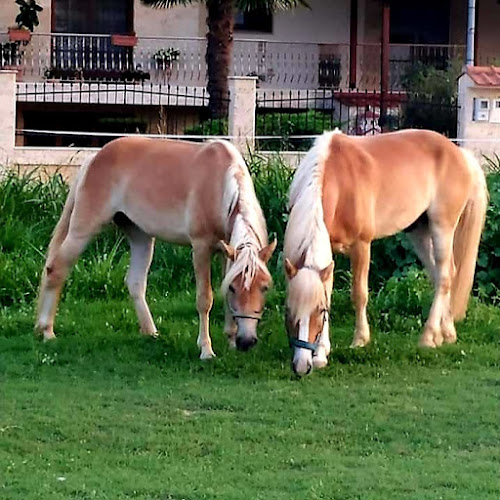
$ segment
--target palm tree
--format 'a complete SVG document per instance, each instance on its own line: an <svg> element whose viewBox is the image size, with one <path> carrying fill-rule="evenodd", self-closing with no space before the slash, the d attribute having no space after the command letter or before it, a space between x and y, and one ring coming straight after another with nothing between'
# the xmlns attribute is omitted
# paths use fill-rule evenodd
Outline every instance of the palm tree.
<svg viewBox="0 0 500 500"><path fill-rule="evenodd" d="M264 9L271 12L290 9L300 5L308 7L306 0L140 0L146 5L158 8L167 8L195 3L204 3L207 8L207 24L208 28L207 37L206 59L208 71L208 78L207 89L209 93L209 109L213 117L225 116L227 112L228 78L233 46L234 13L236 8L246 11L258 10Z"/></svg>

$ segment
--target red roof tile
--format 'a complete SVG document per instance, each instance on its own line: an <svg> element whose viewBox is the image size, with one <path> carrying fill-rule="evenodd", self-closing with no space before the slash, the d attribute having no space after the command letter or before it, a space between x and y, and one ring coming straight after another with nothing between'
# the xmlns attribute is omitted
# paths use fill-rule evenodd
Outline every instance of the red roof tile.
<svg viewBox="0 0 500 500"><path fill-rule="evenodd" d="M500 87L500 67L490 66L467 66L466 72L475 83L480 86Z"/></svg>

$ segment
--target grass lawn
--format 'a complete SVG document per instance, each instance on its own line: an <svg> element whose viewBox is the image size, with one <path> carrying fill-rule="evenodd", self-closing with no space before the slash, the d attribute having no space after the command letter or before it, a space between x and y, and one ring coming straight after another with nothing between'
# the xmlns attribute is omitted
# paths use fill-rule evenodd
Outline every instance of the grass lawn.
<svg viewBox="0 0 500 500"><path fill-rule="evenodd" d="M129 300L93 301L65 297L59 312L57 341L45 344L32 335L33 312L30 306L0 310L0 499L13 499L258 499L499 499L500 491L500 310L475 302L466 321L458 326L459 343L433 352L416 349L420 326L417 318L381 331L373 309L374 341L366 350L348 350L353 324L352 313L335 313L332 327L333 349L330 367L300 381L290 374L290 355L283 329L282 292L274 292L260 330L260 344L248 355L229 351L221 333L222 317L220 298L212 318L212 334L218 359L200 363L196 346L197 320L192 292L149 301L162 335L157 341L140 337ZM340 296L332 302L346 311L347 297Z"/></svg>

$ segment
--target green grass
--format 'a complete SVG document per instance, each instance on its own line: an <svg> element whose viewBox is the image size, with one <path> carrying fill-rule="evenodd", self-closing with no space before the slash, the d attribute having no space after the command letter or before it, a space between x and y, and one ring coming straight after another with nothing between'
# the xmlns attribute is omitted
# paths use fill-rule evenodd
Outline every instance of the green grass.
<svg viewBox="0 0 500 500"><path fill-rule="evenodd" d="M156 298L150 302L161 332L159 340L143 339L138 333L133 310L128 300L86 301L69 298L62 304L58 323L59 339L47 345L32 335L32 308L4 309L0 314L0 497L8 499L115 499L119 498L160 499L304 499L400 499L497 499L500 488L499 467L500 311L475 301L466 322L458 327L459 344L435 351L417 350L419 315L409 315L406 331L379 330L375 309L371 312L375 324L374 341L366 350L348 350L354 317L344 309L348 297L341 291L333 300L341 310L334 313L332 331L334 347L329 368L300 381L291 375L288 349L282 325L282 292L273 292L260 333L260 343L253 352L242 354L228 350L221 331L222 315L220 299L214 310L212 334L218 359L208 363L199 361L196 343L197 323L193 293L178 293L168 298Z"/></svg>
<svg viewBox="0 0 500 500"><path fill-rule="evenodd" d="M68 189L57 176L47 183L6 175L0 182L0 500L53 499L253 499L430 499L498 499L500 490L500 324L498 266L498 212L500 177L490 175L491 204L481 250L475 294L466 321L458 325L458 344L437 350L419 350L416 345L433 296L426 277L413 267L414 259L396 238L375 247L369 315L374 341L364 350L349 350L354 322L348 291L350 275L339 258L332 311L332 350L330 367L301 380L291 375L289 351L283 325L284 286L279 249L270 264L275 283L259 333L258 347L247 355L228 350L222 331L223 316L220 296L212 313L212 334L217 360L199 362L193 273L189 249L157 244L148 287L150 305L161 335L157 340L141 337L123 281L128 263L127 246L115 228L110 228L87 249L69 279L56 322L57 341L44 343L33 335L35 299L45 251ZM286 219L285 202L291 173L279 162L271 165L257 155L250 166L269 226L281 242ZM220 280L220 266L215 264L215 287Z"/></svg>

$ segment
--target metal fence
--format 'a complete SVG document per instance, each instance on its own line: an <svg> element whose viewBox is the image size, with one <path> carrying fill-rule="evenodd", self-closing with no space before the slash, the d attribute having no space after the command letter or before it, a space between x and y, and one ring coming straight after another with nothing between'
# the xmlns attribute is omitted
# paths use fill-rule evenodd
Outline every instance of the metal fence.
<svg viewBox="0 0 500 500"><path fill-rule="evenodd" d="M458 106L456 98L437 98L432 96L398 92L392 92L383 96L378 92L359 91L307 90L296 91L260 92L257 101L256 132L258 149L265 150L288 151L309 150L315 137L325 131L337 128L350 135L372 135L382 133L382 127L387 131L408 128L425 128L437 131L449 137L456 137L457 127ZM381 109L386 109L385 116L381 116Z"/></svg>
<svg viewBox="0 0 500 500"><path fill-rule="evenodd" d="M208 109L210 96L205 88L142 83L138 84L101 82L61 81L57 82L22 82L17 84L17 95L18 121L17 144L29 146L101 146L116 137L131 134L178 136L195 139L201 136L227 134L227 120L212 119ZM229 95L218 96L218 103L226 110L229 103Z"/></svg>

